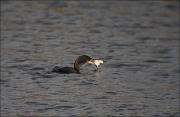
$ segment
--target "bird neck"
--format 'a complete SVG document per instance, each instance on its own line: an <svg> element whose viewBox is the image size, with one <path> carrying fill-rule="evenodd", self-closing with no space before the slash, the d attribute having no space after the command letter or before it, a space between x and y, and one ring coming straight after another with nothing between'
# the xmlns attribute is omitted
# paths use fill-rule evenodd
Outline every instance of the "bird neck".
<svg viewBox="0 0 180 117"><path fill-rule="evenodd" d="M77 62L75 62L74 65L74 70L78 72L79 73L80 73L79 68L79 66Z"/></svg>

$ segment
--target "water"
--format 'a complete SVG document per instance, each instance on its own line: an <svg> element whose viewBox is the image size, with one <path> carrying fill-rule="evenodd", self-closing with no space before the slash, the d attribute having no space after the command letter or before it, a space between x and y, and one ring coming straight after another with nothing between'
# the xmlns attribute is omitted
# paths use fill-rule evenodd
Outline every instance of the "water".
<svg viewBox="0 0 180 117"><path fill-rule="evenodd" d="M1 2L1 97L1 116L4 117L42 117L46 116L59 117L96 117L100 116L115 117L179 117L179 27L179 3L176 1L132 2L134 1L97 1L93 2L73 1L69 2L57 1L5 1ZM101 68L100 72L94 72L95 67L91 65L86 65L81 68L82 74L58 74L49 72L55 66L72 66L75 59L81 54L85 54L96 58L100 58L104 60L104 64L100 66Z"/></svg>

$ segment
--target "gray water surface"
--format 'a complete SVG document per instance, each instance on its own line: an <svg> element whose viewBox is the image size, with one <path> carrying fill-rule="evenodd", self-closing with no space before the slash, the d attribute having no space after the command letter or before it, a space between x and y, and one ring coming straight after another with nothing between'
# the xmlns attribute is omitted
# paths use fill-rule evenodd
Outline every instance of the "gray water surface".
<svg viewBox="0 0 180 117"><path fill-rule="evenodd" d="M137 2L129 1L97 1L93 2L73 1L69 2L57 1L5 1L1 2L1 99L1 116L6 117L95 117L180 117L179 106L179 2L175 1L141 1ZM81 67L82 74L59 74L50 72L54 66L72 66L75 59L81 54L85 54L97 58L104 59L104 64L100 66L100 72L94 71L95 66L87 65Z"/></svg>

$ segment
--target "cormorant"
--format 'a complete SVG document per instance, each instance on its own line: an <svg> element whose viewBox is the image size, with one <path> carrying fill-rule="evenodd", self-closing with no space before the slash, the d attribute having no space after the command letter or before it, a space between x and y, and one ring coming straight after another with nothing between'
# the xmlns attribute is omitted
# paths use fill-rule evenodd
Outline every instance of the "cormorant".
<svg viewBox="0 0 180 117"><path fill-rule="evenodd" d="M72 73L80 73L80 69L79 66L87 63L88 64L92 64L96 65L97 70L98 70L98 66L104 62L101 60L93 59L90 57L86 55L82 55L80 56L76 59L74 63L74 67L65 67L59 68L61 67L55 66L52 70L52 72L63 73L67 73L65 74Z"/></svg>

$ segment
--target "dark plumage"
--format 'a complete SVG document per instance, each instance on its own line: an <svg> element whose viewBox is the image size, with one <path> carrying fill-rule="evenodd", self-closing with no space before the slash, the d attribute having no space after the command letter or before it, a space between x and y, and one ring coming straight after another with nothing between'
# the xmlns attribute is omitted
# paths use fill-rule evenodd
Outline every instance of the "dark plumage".
<svg viewBox="0 0 180 117"><path fill-rule="evenodd" d="M59 68L61 67L55 66L52 70L52 72L63 73L80 73L80 69L79 66L87 63L92 64L94 63L92 61L94 60L92 58L86 55L82 55L78 57L77 58L74 63L74 68L72 67L65 67Z"/></svg>
<svg viewBox="0 0 180 117"><path fill-rule="evenodd" d="M75 71L73 67L63 67L61 68L57 66L55 66L52 70L52 72L63 73L67 74L66 73L68 74L69 73L77 73L76 69Z"/></svg>
<svg viewBox="0 0 180 117"><path fill-rule="evenodd" d="M79 73L80 72L79 69L80 69L79 66L87 63L92 60L92 58L86 55L81 55L83 56L80 56L75 60L74 65L74 69Z"/></svg>

